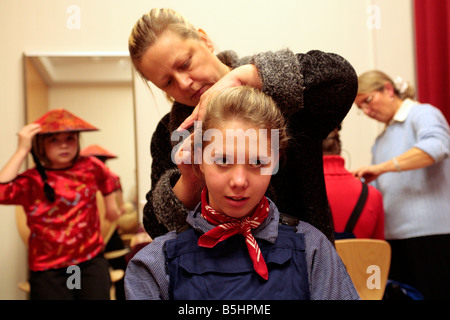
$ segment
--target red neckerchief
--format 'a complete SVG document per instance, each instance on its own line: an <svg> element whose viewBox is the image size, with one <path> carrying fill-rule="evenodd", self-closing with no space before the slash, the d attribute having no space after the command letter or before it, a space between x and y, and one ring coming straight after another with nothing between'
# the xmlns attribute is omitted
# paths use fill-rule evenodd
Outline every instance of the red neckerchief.
<svg viewBox="0 0 450 320"><path fill-rule="evenodd" d="M251 229L257 228L266 218L268 216L269 208L269 203L266 197L263 197L253 213L245 218L239 219L233 218L221 213L217 212L207 204L207 190L205 186L202 192L201 199L202 209L201 214L208 222L217 226L199 237L198 245L203 247L212 248L218 243L236 234L242 234L246 239L246 244L255 270L260 276L266 280L268 279L268 270L265 262L255 238L251 233Z"/></svg>

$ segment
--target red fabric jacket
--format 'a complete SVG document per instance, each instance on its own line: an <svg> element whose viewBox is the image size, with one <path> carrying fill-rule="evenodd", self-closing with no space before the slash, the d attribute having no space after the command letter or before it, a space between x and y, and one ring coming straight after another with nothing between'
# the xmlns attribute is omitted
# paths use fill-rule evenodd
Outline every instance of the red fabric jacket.
<svg viewBox="0 0 450 320"><path fill-rule="evenodd" d="M357 202L362 189L362 184L344 167L345 161L341 156L323 156L325 181L328 198L333 218L334 227L336 232L343 232L350 216ZM384 239L384 212L382 195L375 187L368 185L369 191L366 203L353 231L357 238L363 238Z"/></svg>

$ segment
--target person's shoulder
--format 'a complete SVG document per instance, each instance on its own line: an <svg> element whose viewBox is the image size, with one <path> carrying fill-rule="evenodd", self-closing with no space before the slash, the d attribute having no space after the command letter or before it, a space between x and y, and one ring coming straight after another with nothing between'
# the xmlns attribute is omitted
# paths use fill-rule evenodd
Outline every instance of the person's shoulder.
<svg viewBox="0 0 450 320"><path fill-rule="evenodd" d="M382 198L382 194L375 186L368 184L367 187L368 185L369 195L371 197L378 197Z"/></svg>
<svg viewBox="0 0 450 320"><path fill-rule="evenodd" d="M298 232L305 233L314 233L318 232L321 233L318 229L309 223L304 221L300 220L297 226L297 228Z"/></svg>
<svg viewBox="0 0 450 320"><path fill-rule="evenodd" d="M75 171L79 169L86 170L92 169L97 172L109 170L106 165L106 164L101 161L101 160L94 156L78 156L78 157L75 163L71 168Z"/></svg>
<svg viewBox="0 0 450 320"><path fill-rule="evenodd" d="M422 114L431 113L441 113L441 111L436 107L428 103L423 103L416 101L411 101L411 112L417 116L421 116Z"/></svg>
<svg viewBox="0 0 450 320"><path fill-rule="evenodd" d="M330 243L329 242L328 238L318 229L312 225L308 223L300 220L297 226L297 233L301 233L304 234L305 240L307 244L313 244L317 246L321 245L321 243L326 242Z"/></svg>
<svg viewBox="0 0 450 320"><path fill-rule="evenodd" d="M160 119L158 123L155 131L161 131L159 130L163 129L167 130L170 120L171 112L168 112Z"/></svg>
<svg viewBox="0 0 450 320"><path fill-rule="evenodd" d="M91 164L103 166L104 165L103 162L94 156L87 156L79 155L77 159L76 160L75 165L93 165Z"/></svg>
<svg viewBox="0 0 450 320"><path fill-rule="evenodd" d="M36 167L34 167L29 169L28 169L21 173L16 176L19 177L23 177L30 178L39 177L41 180L40 175Z"/></svg>
<svg viewBox="0 0 450 320"><path fill-rule="evenodd" d="M42 183L42 179L37 169L35 167L33 168L27 169L27 170L19 174L13 179L9 181L1 182L0 183L2 185L6 185L10 183L22 183L20 184L27 183L36 183L37 185L41 185Z"/></svg>
<svg viewBox="0 0 450 320"><path fill-rule="evenodd" d="M239 58L236 52L232 50L226 50L222 51L217 54L217 58L224 64L233 69L241 65L249 63L249 57Z"/></svg>
<svg viewBox="0 0 450 320"><path fill-rule="evenodd" d="M431 104L414 101L415 102L411 107L408 117L414 122L423 122L427 123L432 122L432 123L436 122L438 123L442 122L446 122L445 118L441 110Z"/></svg>
<svg viewBox="0 0 450 320"><path fill-rule="evenodd" d="M133 262L140 261L146 264L150 264L155 261L159 259L161 254L164 255L164 249L165 243L169 240L176 238L176 234L174 230L161 236L159 236L154 239L148 244L139 250L132 258Z"/></svg>

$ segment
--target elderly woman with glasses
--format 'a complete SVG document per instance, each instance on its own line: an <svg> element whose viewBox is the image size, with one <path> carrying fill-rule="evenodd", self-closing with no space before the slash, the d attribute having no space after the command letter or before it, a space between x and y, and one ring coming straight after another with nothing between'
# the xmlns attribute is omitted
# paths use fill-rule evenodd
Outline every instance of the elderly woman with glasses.
<svg viewBox="0 0 450 320"><path fill-rule="evenodd" d="M413 88L400 78L394 81L385 73L378 71L370 71L360 75L358 81L359 87L355 103L368 116L385 124L385 129L377 138L372 148L372 165L359 168L352 172L355 176L373 184L383 195L385 214L385 236L392 246L392 260L390 278L413 286L420 290L426 299L450 299L450 222L450 131L448 123L439 109L429 104L423 104L413 100L415 92Z"/></svg>

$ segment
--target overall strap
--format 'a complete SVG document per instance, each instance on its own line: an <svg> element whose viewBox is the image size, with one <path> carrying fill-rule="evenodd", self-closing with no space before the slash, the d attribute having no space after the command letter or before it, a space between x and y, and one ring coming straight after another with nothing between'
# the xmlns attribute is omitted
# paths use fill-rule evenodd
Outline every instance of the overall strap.
<svg viewBox="0 0 450 320"><path fill-rule="evenodd" d="M348 232L352 233L361 213L367 199L368 193L368 188L367 184L363 183L362 184L362 190L360 196L354 209L346 225L344 232Z"/></svg>

